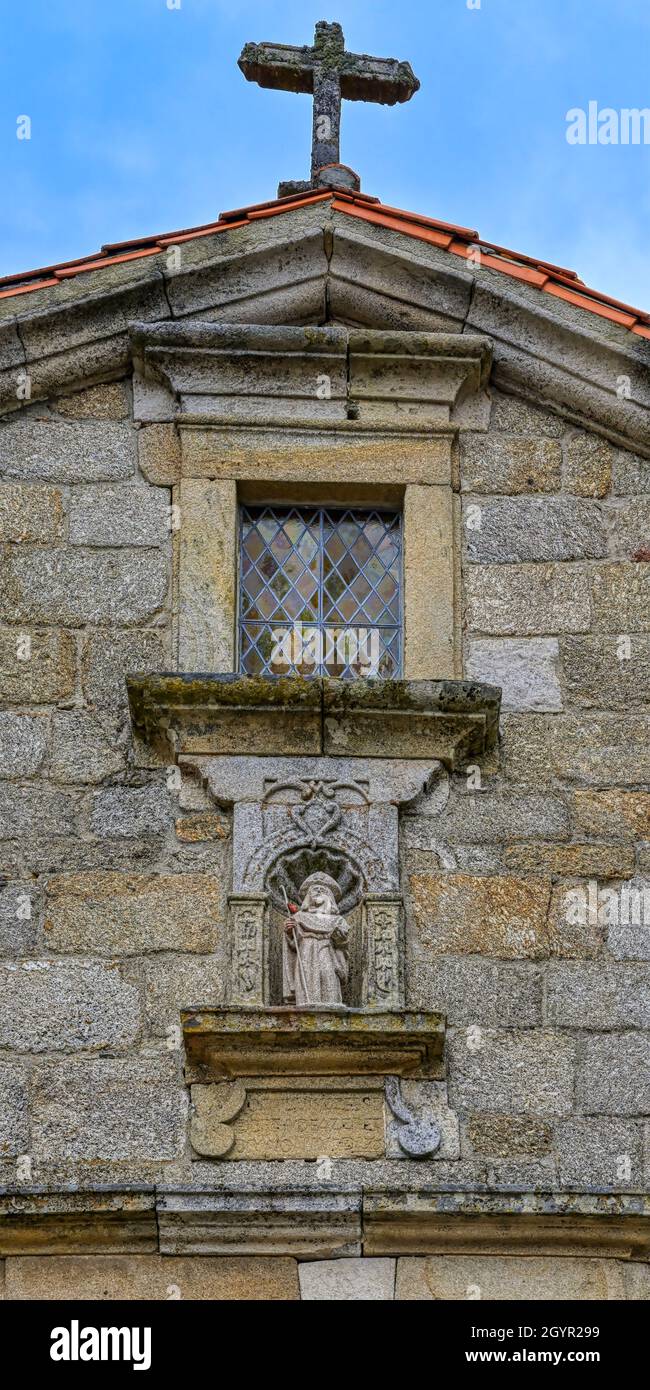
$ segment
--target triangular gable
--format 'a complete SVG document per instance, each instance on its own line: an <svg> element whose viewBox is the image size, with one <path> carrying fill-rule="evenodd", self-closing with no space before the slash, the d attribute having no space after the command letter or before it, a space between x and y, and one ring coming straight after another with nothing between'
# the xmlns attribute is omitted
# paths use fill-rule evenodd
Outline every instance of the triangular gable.
<svg viewBox="0 0 650 1390"><path fill-rule="evenodd" d="M0 286L0 408L17 409L16 375L28 370L34 400L62 387L105 379L131 368L129 323L197 318L217 322L301 325L335 323L374 328L488 334L494 341L493 382L600 431L622 445L648 453L647 411L650 406L650 317L590 291L574 273L482 243L476 232L387 207L365 195L326 191L225 212L216 223L155 238L104 247L99 257L37 272Z"/></svg>

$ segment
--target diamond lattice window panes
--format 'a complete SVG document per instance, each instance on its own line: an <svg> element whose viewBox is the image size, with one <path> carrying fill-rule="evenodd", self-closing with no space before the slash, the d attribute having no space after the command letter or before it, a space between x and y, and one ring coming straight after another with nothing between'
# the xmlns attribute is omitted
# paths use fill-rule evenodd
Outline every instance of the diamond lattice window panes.
<svg viewBox="0 0 650 1390"><path fill-rule="evenodd" d="M401 674L402 612L402 515L393 511L307 507L242 506L240 517L239 635L240 669L244 674L274 676L293 674L350 678L367 675L389 680Z"/></svg>

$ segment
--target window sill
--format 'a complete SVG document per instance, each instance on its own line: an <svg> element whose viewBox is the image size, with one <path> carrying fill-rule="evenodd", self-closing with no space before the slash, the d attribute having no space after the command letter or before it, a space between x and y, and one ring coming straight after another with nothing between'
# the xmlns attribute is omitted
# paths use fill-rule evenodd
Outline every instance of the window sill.
<svg viewBox="0 0 650 1390"><path fill-rule="evenodd" d="M451 770L492 750L497 740L501 692L498 687L466 681L397 680L393 681L245 677L234 674L161 673L126 677L133 733L165 759L183 754L222 755L366 757L438 760Z"/></svg>

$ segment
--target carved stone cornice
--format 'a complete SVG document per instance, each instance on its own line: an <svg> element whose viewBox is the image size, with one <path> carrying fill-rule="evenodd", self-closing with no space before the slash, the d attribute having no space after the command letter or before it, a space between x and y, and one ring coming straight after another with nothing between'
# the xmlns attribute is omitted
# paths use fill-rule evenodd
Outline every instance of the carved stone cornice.
<svg viewBox="0 0 650 1390"><path fill-rule="evenodd" d="M359 1255L362 1251L361 1196L360 1192L311 1192L307 1191L261 1192L229 1192L169 1191L160 1195L157 1208L161 1254L239 1254L287 1255L317 1259Z"/></svg>
<svg viewBox="0 0 650 1390"><path fill-rule="evenodd" d="M433 1193L365 1193L363 1203L364 1253L369 1256L442 1254L584 1256L647 1260L650 1255L650 1199L634 1194L453 1192Z"/></svg>
<svg viewBox="0 0 650 1390"><path fill-rule="evenodd" d="M154 1189L141 1187L129 1190L55 1191L19 1191L0 1194L0 1258L14 1255L112 1253L147 1255L157 1251L158 1245Z"/></svg>
<svg viewBox="0 0 650 1390"><path fill-rule="evenodd" d="M186 1079L193 1083L251 1076L375 1076L380 1075L440 1077L445 1024L441 1014L422 1012L368 1012L358 1009L223 1008L181 1012L181 1020L186 1053Z"/></svg>
<svg viewBox="0 0 650 1390"><path fill-rule="evenodd" d="M418 1168L417 1191L390 1192L330 1181L326 1192L318 1179L306 1180L300 1191L268 1182L271 1165L264 1165L267 1185L252 1192L244 1179L238 1183L229 1164L226 1191L194 1184L97 1191L18 1191L0 1196L0 1255L126 1254L289 1255L323 1259L363 1253L368 1256L459 1254L570 1257L600 1257L640 1262L650 1258L650 1199L642 1194L594 1192L542 1193L436 1189Z"/></svg>
<svg viewBox="0 0 650 1390"><path fill-rule="evenodd" d="M473 334L348 329L340 326L306 327L272 325L217 323L198 321L141 323L130 326L134 361L143 378L166 386L178 403L178 422L237 426L340 427L350 421L361 427L398 427L402 430L451 429L455 407L487 385L492 360L489 337Z"/></svg>
<svg viewBox="0 0 650 1390"><path fill-rule="evenodd" d="M279 678L272 680L234 675L161 674L126 677L133 731L165 758L182 755L259 755L261 749L267 755L389 758L438 760L452 770L471 758L480 757L496 745L501 693L498 687L466 681L394 681Z"/></svg>
<svg viewBox="0 0 650 1390"><path fill-rule="evenodd" d="M0 325L0 413L17 411L16 376L24 367L30 375L32 402L91 381L110 379L128 368L133 344L126 326L205 316L220 323L321 324L329 317L346 324L466 337L489 335L494 353L493 383L646 457L650 454L648 415L650 407L650 344L625 328L485 267L469 268L468 262L422 240L364 222L362 230L346 215L321 202L248 225L228 228L186 244L180 266L169 266L156 256L121 263L3 303ZM160 404L144 418L170 419Z"/></svg>

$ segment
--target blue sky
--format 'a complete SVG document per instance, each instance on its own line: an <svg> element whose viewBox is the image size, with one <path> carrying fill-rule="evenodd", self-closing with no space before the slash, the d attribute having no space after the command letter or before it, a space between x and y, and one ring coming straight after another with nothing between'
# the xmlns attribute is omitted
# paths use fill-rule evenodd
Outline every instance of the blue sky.
<svg viewBox="0 0 650 1390"><path fill-rule="evenodd" d="M342 159L360 172L363 189L384 201L478 229L485 239L576 269L589 284L640 307L650 309L650 145L573 145L566 141L566 112L595 100L600 108L650 108L650 4L644 0L437 0L283 0L173 0L1 0L3 25L0 65L0 275L84 255L106 243L213 221L220 210L274 197L278 180L308 175L312 104L309 97L263 90L245 81L235 63L245 40L310 43L317 18L341 21L349 49L410 60L423 86L408 105L392 108L346 102L342 122ZM17 118L31 118L31 140L17 140Z"/></svg>

